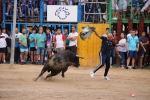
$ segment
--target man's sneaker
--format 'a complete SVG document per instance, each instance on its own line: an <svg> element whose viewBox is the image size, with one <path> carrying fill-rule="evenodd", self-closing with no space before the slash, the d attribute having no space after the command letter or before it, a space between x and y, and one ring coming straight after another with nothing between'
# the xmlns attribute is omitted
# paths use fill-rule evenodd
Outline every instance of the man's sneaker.
<svg viewBox="0 0 150 100"><path fill-rule="evenodd" d="M106 76L101 77L106 80L111 80Z"/></svg>
<svg viewBox="0 0 150 100"><path fill-rule="evenodd" d="M131 66L128 66L128 70L129 69L133 70Z"/></svg>
<svg viewBox="0 0 150 100"><path fill-rule="evenodd" d="M24 62L21 62L21 65L24 65Z"/></svg>
<svg viewBox="0 0 150 100"><path fill-rule="evenodd" d="M95 72L91 71L90 75L93 79L94 75L94 73Z"/></svg>

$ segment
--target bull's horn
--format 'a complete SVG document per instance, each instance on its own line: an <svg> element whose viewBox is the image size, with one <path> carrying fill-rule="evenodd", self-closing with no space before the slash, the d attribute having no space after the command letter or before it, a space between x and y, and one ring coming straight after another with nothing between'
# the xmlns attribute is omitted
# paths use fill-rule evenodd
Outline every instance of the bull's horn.
<svg viewBox="0 0 150 100"><path fill-rule="evenodd" d="M77 55L76 56L76 57L84 59L84 57Z"/></svg>

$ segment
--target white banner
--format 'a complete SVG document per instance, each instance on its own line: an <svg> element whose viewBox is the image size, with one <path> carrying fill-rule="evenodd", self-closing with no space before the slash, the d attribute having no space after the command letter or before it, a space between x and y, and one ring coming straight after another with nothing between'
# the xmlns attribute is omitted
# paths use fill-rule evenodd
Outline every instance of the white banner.
<svg viewBox="0 0 150 100"><path fill-rule="evenodd" d="M76 11L78 10L77 6L72 6L58 5L47 5L47 21L56 22L78 22L77 19L78 12Z"/></svg>

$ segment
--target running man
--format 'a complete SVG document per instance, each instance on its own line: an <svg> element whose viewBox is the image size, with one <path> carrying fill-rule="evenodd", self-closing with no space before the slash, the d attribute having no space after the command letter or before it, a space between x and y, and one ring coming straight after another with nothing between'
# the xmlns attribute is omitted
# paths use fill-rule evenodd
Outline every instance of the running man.
<svg viewBox="0 0 150 100"><path fill-rule="evenodd" d="M101 39L102 39L102 45L100 53L99 52L100 58L100 63L102 63L98 65L90 74L93 79L94 75L96 72L97 71L104 66L105 62L106 63L106 67L104 75L102 78L108 80L110 80L107 76L110 66L110 54L112 46L114 46L116 51L116 52L120 58L121 58L121 57L117 49L116 48L115 43L111 40L113 40L113 38L112 34L108 34L107 37L103 36L100 36L95 30L94 32L96 35L97 36Z"/></svg>

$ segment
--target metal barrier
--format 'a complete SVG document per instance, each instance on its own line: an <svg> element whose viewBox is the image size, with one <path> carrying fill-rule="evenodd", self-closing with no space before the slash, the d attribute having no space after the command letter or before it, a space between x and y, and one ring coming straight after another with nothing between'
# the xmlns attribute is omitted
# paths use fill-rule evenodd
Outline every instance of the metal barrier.
<svg viewBox="0 0 150 100"><path fill-rule="evenodd" d="M99 0L93 0L90 2L86 2L86 4L84 4L84 12L82 12L84 15L84 22L96 22L96 23L100 22L104 22L108 21L108 16L109 12L108 14L108 8L109 2L106 0L101 0L102 2L97 1Z"/></svg>

